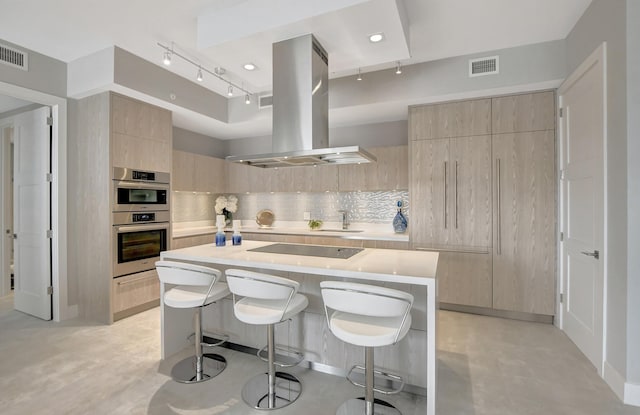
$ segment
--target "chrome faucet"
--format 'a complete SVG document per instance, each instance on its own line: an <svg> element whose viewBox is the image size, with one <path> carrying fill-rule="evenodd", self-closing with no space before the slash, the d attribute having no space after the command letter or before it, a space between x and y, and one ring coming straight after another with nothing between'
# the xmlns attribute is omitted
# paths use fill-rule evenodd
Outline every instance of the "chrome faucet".
<svg viewBox="0 0 640 415"><path fill-rule="evenodd" d="M348 221L348 211L346 210L339 210L338 212L342 214L342 228L343 230L347 230L350 224Z"/></svg>

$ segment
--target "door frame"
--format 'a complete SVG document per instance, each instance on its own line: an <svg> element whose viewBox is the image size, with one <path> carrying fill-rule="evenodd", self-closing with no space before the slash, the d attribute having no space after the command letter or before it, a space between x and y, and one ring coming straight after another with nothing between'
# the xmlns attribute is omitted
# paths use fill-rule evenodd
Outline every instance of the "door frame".
<svg viewBox="0 0 640 415"><path fill-rule="evenodd" d="M13 209L13 200L7 196L11 193L9 189L11 187L8 178L11 174L10 168L11 146L9 139L4 133L6 129L13 128L13 121L5 119L0 119L0 153L2 169L0 176L2 181L0 184L0 205L4 210L9 204L9 199L11 199L11 209ZM13 229L13 223L8 223L6 216L8 214L3 211L0 221L2 225L2 233L0 243L0 297L11 293L9 275L5 275L5 271L9 271L9 263L10 255L5 255L8 250L8 237L4 234L4 230L9 228Z"/></svg>
<svg viewBox="0 0 640 415"><path fill-rule="evenodd" d="M53 291L52 300L54 321L60 321L78 316L78 306L68 304L67 241L67 102L66 98L59 97L34 90L3 82L0 82L0 94L11 96L23 100L51 107L53 121L51 155L51 165L53 176L51 199L52 228L53 232L52 245L52 283Z"/></svg>
<svg viewBox="0 0 640 415"><path fill-rule="evenodd" d="M598 61L602 61L603 71L603 121L602 142L603 206L603 237L601 251L602 271L603 275L602 300L603 307L602 314L602 355L597 370L599 375L603 377L607 351L606 347L607 331L607 317L608 255L607 249L608 210L607 206L608 182L607 145L608 141L607 128L608 123L607 106L607 43L603 42L571 73L557 90L558 108L562 108L562 96L563 86L573 84L581 77ZM559 203L558 216L558 222L561 226L559 230L564 232L566 225L563 220L566 202L563 197L563 191L561 182L563 154L562 150L565 138L562 133L561 122L557 113L557 133L559 138L557 142L558 186L558 199ZM557 282L558 294L557 303L557 314L556 325L564 331L563 305L560 301L560 294L565 292L564 255L564 245L559 236L558 251L558 273L559 277Z"/></svg>

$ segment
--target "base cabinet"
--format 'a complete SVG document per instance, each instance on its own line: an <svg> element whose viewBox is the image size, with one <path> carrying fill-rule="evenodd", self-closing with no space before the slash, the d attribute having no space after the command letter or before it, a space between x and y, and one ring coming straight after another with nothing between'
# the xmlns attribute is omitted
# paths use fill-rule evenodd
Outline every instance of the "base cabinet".
<svg viewBox="0 0 640 415"><path fill-rule="evenodd" d="M437 271L439 302L488 308L492 308L492 257L489 252L481 253L453 252L440 252Z"/></svg>
<svg viewBox="0 0 640 415"><path fill-rule="evenodd" d="M114 322L115 321L139 312L159 305L160 293L160 284L156 269L112 279L112 308Z"/></svg>

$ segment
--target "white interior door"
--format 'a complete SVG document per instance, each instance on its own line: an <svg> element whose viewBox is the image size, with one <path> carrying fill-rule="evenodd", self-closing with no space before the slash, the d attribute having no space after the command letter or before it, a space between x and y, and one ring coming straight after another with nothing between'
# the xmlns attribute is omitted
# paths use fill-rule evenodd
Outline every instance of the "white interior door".
<svg viewBox="0 0 640 415"><path fill-rule="evenodd" d="M47 175L50 171L50 126L46 123L50 113L50 107L43 107L38 109L20 114L14 117L14 261L15 286L14 303L15 309L46 320L52 319L51 296L47 291L51 284L51 241L47 234L51 225L50 184L47 180Z"/></svg>
<svg viewBox="0 0 640 415"><path fill-rule="evenodd" d="M604 158L605 152L604 141L606 124L604 100L605 82L606 77L604 64L605 46L601 45L564 83L559 89L560 106L564 114L560 119L562 179L562 227L564 234L561 250L564 299L562 306L562 325L565 332L602 374L603 364L604 276L605 253L603 249L604 235Z"/></svg>

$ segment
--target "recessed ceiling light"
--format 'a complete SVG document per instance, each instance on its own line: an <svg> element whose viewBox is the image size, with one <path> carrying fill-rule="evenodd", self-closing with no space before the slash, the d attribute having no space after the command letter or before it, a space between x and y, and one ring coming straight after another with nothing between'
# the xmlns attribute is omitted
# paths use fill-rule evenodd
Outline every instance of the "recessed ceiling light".
<svg viewBox="0 0 640 415"><path fill-rule="evenodd" d="M243 65L243 68L248 71L252 71L256 69L257 69L256 65L252 63L247 63Z"/></svg>
<svg viewBox="0 0 640 415"><path fill-rule="evenodd" d="M384 40L384 33L380 32L381 33L377 33L369 35L369 41L373 43L377 43L383 40Z"/></svg>

